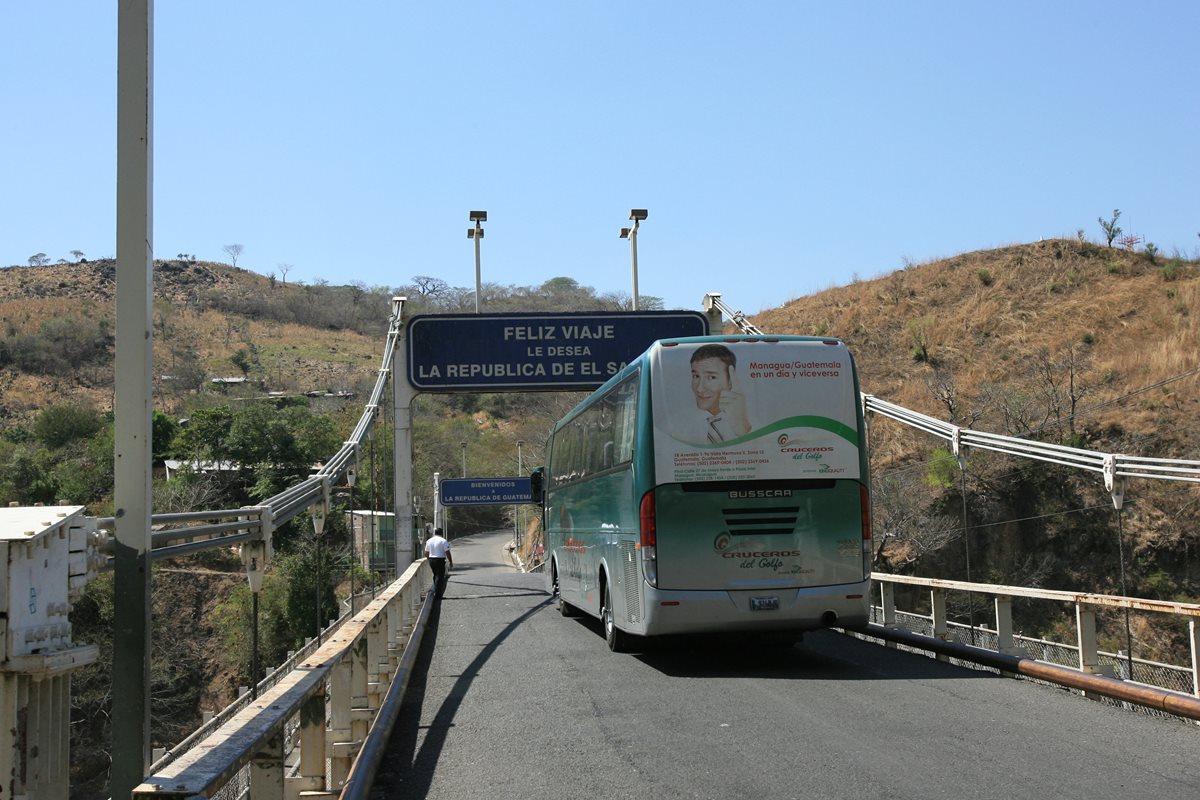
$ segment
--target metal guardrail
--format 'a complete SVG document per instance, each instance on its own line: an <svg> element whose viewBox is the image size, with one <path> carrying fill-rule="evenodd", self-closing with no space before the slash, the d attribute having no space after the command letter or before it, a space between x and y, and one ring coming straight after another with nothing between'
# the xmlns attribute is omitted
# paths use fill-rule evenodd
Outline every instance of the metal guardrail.
<svg viewBox="0 0 1200 800"><path fill-rule="evenodd" d="M940 659L953 657L1106 696L1115 700L1200 721L1200 604L1148 600L1137 598L973 583L875 573L871 576L880 588L880 605L874 609L874 622L864 633L918 649L936 651ZM1190 668L1131 658L1128 654L1102 653L1098 648L1095 611L1099 608L1139 610L1187 618L1193 659ZM1075 605L1077 641L1075 646L1019 636L1013 631L1012 604L1015 597L1071 603ZM991 596L994 602L994 628L950 623L946 609L946 596L951 590ZM930 616L900 612L895 607L896 585L916 586L930 589Z"/></svg>
<svg viewBox="0 0 1200 800"><path fill-rule="evenodd" d="M1200 483L1200 460L1151 458L1107 453L1024 439L962 428L932 417L877 398L868 394L862 394L864 412L873 412L951 442L954 454L958 455L961 447L974 447L1104 474L1109 492L1114 491L1113 478L1146 478Z"/></svg>
<svg viewBox="0 0 1200 800"><path fill-rule="evenodd" d="M381 708L395 714L428 619L432 601L432 575L425 559L412 564L403 575L259 697L232 714L188 750L164 764L162 759L134 792L135 798L240 796L244 790L271 796L332 796L355 774L359 785L370 784L370 777L354 764L359 753L368 748L378 749L380 736L386 741L391 724L378 725Z"/></svg>

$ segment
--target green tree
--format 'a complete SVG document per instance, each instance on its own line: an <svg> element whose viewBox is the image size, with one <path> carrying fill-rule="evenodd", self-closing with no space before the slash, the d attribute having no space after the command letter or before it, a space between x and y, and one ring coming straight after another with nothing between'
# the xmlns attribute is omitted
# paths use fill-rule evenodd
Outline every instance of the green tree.
<svg viewBox="0 0 1200 800"><path fill-rule="evenodd" d="M252 638L246 634L253 626L253 596L248 585L241 584L214 610L214 622L223 642L228 664L236 671L239 685L248 685L252 679L251 668L253 655ZM288 582L280 572L272 570L265 574L259 597L259 665L280 664L285 658L287 653L296 643L292 635L292 625L287 616Z"/></svg>
<svg viewBox="0 0 1200 800"><path fill-rule="evenodd" d="M183 457L196 460L227 461L231 459L228 441L233 415L227 405L206 409L198 409L192 413L186 426L182 428L176 440L176 451Z"/></svg>
<svg viewBox="0 0 1200 800"><path fill-rule="evenodd" d="M35 436L50 449L57 449L71 442L92 436L102 427L101 415L92 408L70 403L59 403L47 407L38 414L33 426Z"/></svg>
<svg viewBox="0 0 1200 800"><path fill-rule="evenodd" d="M243 376L247 375L252 365L250 356L245 348L240 348L228 359L242 372Z"/></svg>
<svg viewBox="0 0 1200 800"><path fill-rule="evenodd" d="M1111 219L1107 221L1101 217L1098 221L1104 232L1107 246L1111 248L1114 240L1123 232L1121 227L1116 224L1121 214L1120 209L1114 209Z"/></svg>
<svg viewBox="0 0 1200 800"><path fill-rule="evenodd" d="M52 476L54 461L50 452L43 447L29 444L18 444L10 451L4 464L0 464L0 492L4 497L15 498L19 505L52 504L57 500L57 487Z"/></svg>
<svg viewBox="0 0 1200 800"><path fill-rule="evenodd" d="M158 410L154 410L152 418L152 441L153 459L157 461L164 459L172 453L175 439L181 429L179 423L172 417Z"/></svg>
<svg viewBox="0 0 1200 800"><path fill-rule="evenodd" d="M288 629L293 648L300 646L306 638L312 637L332 619L338 617L338 608L334 585L344 572L345 564L339 564L339 551L326 541L327 537L308 530L294 539L291 552L277 558L277 566L287 585L286 614Z"/></svg>

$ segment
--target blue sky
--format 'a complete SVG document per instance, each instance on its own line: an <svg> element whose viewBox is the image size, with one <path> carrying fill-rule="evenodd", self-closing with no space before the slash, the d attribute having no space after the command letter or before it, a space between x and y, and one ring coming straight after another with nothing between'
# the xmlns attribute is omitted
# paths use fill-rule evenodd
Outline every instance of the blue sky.
<svg viewBox="0 0 1200 800"><path fill-rule="evenodd" d="M563 274L606 291L630 292L630 247L617 236L632 206L650 210L638 239L640 292L663 297L668 308L697 308L706 290L749 314L825 288L953 254L1055 236L1102 235L1096 218L1122 209L1121 225L1170 253L1200 254L1200 72L1195 57L1200 4L1182 1L1141 3L651 2L630 5L564 0L447 3L159 0L155 10L155 255L228 261L222 245L243 244L239 265L266 274L290 263L289 281L397 287L416 275L436 275L457 286L474 286L474 250L466 235L469 209L489 211L482 255L484 281L531 286ZM6 3L0 14L0 185L0 265L25 264L30 254L108 256L115 254L116 3L91 0Z"/></svg>

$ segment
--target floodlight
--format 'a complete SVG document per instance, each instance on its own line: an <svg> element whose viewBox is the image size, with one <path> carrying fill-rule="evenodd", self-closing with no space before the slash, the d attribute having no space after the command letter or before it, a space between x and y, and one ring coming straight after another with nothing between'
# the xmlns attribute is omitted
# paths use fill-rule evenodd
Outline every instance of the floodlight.
<svg viewBox="0 0 1200 800"><path fill-rule="evenodd" d="M469 221L476 222L487 222L487 212L482 210L473 210L469 212Z"/></svg>
<svg viewBox="0 0 1200 800"><path fill-rule="evenodd" d="M619 234L620 238L625 239L629 238L630 228L626 227L622 227Z"/></svg>
<svg viewBox="0 0 1200 800"><path fill-rule="evenodd" d="M631 209L629 219L637 221L644 221L648 215L647 209L638 209Z"/></svg>

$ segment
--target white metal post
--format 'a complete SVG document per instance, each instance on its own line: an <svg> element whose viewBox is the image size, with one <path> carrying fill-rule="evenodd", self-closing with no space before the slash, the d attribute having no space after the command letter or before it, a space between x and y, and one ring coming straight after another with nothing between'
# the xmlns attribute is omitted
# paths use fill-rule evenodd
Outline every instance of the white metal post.
<svg viewBox="0 0 1200 800"><path fill-rule="evenodd" d="M1189 620L1189 636L1191 647L1191 661L1192 671L1193 693L1195 696L1200 697L1200 626L1195 618Z"/></svg>
<svg viewBox="0 0 1200 800"><path fill-rule="evenodd" d="M523 506L519 504L514 507L514 520L515 538L518 549L521 548L523 528L520 517L522 516ZM522 454L523 441L518 439L517 444L518 468L518 477L524 477Z"/></svg>
<svg viewBox="0 0 1200 800"><path fill-rule="evenodd" d="M1080 671L1089 674L1099 674L1112 676L1113 670L1100 667L1098 660L1098 646L1096 626L1096 614L1093 608L1076 603L1077 635Z"/></svg>
<svg viewBox="0 0 1200 800"><path fill-rule="evenodd" d="M349 658L343 657L330 671L328 679L329 701L328 705L329 725L328 735L332 742L329 770L331 788L337 789L342 786L349 774L353 760L352 744L353 740L352 725L352 664Z"/></svg>
<svg viewBox="0 0 1200 800"><path fill-rule="evenodd" d="M441 501L440 488L440 472L434 472L433 477L434 505L434 528L444 527L444 508Z"/></svg>
<svg viewBox="0 0 1200 800"><path fill-rule="evenodd" d="M416 392L408 381L407 364L406 332L402 316L405 297L393 297L392 302L396 341L392 355L391 374L393 394L393 424L394 428L393 461L395 509L394 532L396 577L401 576L413 560L412 523L412 405Z"/></svg>
<svg viewBox="0 0 1200 800"><path fill-rule="evenodd" d="M1012 598L1007 596L996 596L994 600L997 636L997 652L1008 655L1019 655L1020 651L1015 645L1013 639L1012 610Z"/></svg>
<svg viewBox="0 0 1200 800"><path fill-rule="evenodd" d="M946 641L949 637L948 632L948 624L946 612L946 594L944 589L935 588L931 590L931 609L932 637ZM942 654L937 654L936 659L940 661L948 661L948 657Z"/></svg>
<svg viewBox="0 0 1200 800"><path fill-rule="evenodd" d="M882 621L883 626L889 628L896 628L896 617L894 584L887 582L879 582L881 597ZM897 646L895 642L888 640L884 641L885 647L895 649Z"/></svg>
<svg viewBox="0 0 1200 800"><path fill-rule="evenodd" d="M249 795L250 800L284 800L284 771L283 732L279 731L269 738L254 757L251 763Z"/></svg>
<svg viewBox="0 0 1200 800"><path fill-rule="evenodd" d="M302 792L324 792L327 786L326 781L326 706L324 693L322 692L307 699L300 707L300 748L299 767L296 775L287 779L285 783L285 796L293 800L298 800Z"/></svg>
<svg viewBox="0 0 1200 800"><path fill-rule="evenodd" d="M117 273L116 314L114 488L116 527L113 691L114 707L123 709L122 724L114 728L110 790L115 798L129 797L150 764L150 569L152 494L151 474L153 243L153 0L133 0L118 4L117 215L116 223Z"/></svg>

